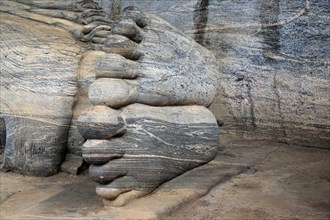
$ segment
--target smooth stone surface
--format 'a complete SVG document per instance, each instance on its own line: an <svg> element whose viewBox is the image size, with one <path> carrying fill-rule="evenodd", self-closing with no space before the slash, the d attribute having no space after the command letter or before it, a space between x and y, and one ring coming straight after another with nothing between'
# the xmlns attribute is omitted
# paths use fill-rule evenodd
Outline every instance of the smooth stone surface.
<svg viewBox="0 0 330 220"><path fill-rule="evenodd" d="M248 151L242 153L250 158L265 147L272 150L264 156L258 155L261 161L252 165L248 171L232 179L224 184L220 184L212 189L208 194L199 200L177 211L162 219L217 219L219 215L223 219L244 219L248 216L251 219L257 220L262 219L328 219L330 216L329 204L330 184L330 154L329 150L323 149L314 149L298 146L287 146L283 144L271 145L263 143L255 145L256 142L245 142L242 146L237 145L237 142L234 146L236 153L244 148ZM251 148L253 146L258 146L254 152Z"/></svg>
<svg viewBox="0 0 330 220"><path fill-rule="evenodd" d="M86 139L109 139L114 136L126 132L126 126L124 120L121 116L120 112L104 106L95 106L95 107L85 110L79 117L77 122L79 131Z"/></svg>
<svg viewBox="0 0 330 220"><path fill-rule="evenodd" d="M5 188L1 193L0 218L42 219L56 218L83 219L92 219L96 218L105 219L156 219L164 217L205 195L213 187L219 183L224 183L241 173L246 171L246 166L252 165L244 161L232 163L228 161L234 157L227 155L219 155L210 163L199 167L188 172L187 173L164 184L154 193L133 202L124 207L111 207L115 204L108 202L104 204L100 198L96 196L94 188L96 183L90 180L85 172L82 176L74 176L61 173L43 180L39 178L31 177L22 178L16 174L10 173L0 173L2 175L1 182ZM9 185L11 178L19 179L15 183L15 190L19 189L21 192L13 192ZM20 213L12 209L21 201L25 202L21 206ZM40 183L46 186L44 190L40 191ZM26 202L28 198L34 198L31 202Z"/></svg>

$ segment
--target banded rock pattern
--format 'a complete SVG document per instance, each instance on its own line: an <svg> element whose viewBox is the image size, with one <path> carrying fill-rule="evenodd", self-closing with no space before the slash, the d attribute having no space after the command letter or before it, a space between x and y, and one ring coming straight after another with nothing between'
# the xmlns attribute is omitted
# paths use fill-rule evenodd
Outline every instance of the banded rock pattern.
<svg viewBox="0 0 330 220"><path fill-rule="evenodd" d="M215 97L219 79L218 78L217 65L214 56L206 49L184 35L172 26L163 20L153 15L143 15L135 8L128 7L124 11L124 19L117 25L127 30L133 31L118 31L127 37L116 35L107 36L107 38L97 38L97 41L112 46L110 50L106 49L93 55L97 57L95 74L98 79L92 84L89 90L89 97L94 105L105 104L112 107L119 107L134 103L139 103L162 106L167 105L186 105L193 104L209 106ZM122 57L116 54L124 56L126 60Z"/></svg>
<svg viewBox="0 0 330 220"><path fill-rule="evenodd" d="M2 94L0 111L6 126L5 167L22 173L45 176L55 174L66 152L80 154L82 143L87 139L83 149L83 154L86 160L93 164L90 170L93 179L102 184L97 189L97 194L106 199L115 199L115 204L122 205L132 199L151 192L161 184L195 167L212 160L216 154L218 141L218 126L211 112L204 107L210 105L215 95L218 82L218 74L215 59L210 52L158 17L141 13L133 7L128 7L119 20L114 21L104 17L104 13L91 1L57 1L44 3L40 1L2 1L2 14L6 19L1 21L7 29L13 28L6 23L19 23L14 31L1 31L4 46L11 43L11 36L18 34L29 47L29 51L35 49L33 57L21 60L20 51L13 53L15 44L3 51L11 55L16 54L22 65L11 65L13 58L3 59L5 69L1 86ZM77 117L83 110L93 105L97 105L90 114L84 112L80 118ZM60 44L56 50L46 51L51 44ZM171 105L173 107L154 107L131 103L138 103L161 106ZM28 30L41 39L30 36ZM29 60L36 66L30 69ZM105 106L123 109L114 110ZM182 105L202 105L200 106L180 106Z"/></svg>
<svg viewBox="0 0 330 220"><path fill-rule="evenodd" d="M131 5L143 8L143 12L150 12L162 18L213 52L216 56L219 68L220 84L216 98L211 107L212 111L220 121L224 122L221 132L223 137L263 139L310 147L330 149L330 122L329 118L330 100L329 56L330 52L329 19L330 2L325 0L251 0L247 1L235 0L228 1L206 0L160 0L156 1L144 0L121 1L113 0L98 0L107 12L110 5L124 8Z"/></svg>
<svg viewBox="0 0 330 220"><path fill-rule="evenodd" d="M210 161L214 158L218 150L218 127L215 117L207 108L200 106L155 107L139 104L132 104L117 111L104 106L96 106L83 113L78 120L78 126L84 136L90 138L83 146L83 156L87 162L91 163L90 172L92 179L100 184L96 190L97 194L104 199L114 200L113 205L122 206L132 199L142 196L151 192L161 184L193 168Z"/></svg>
<svg viewBox="0 0 330 220"><path fill-rule="evenodd" d="M218 126L212 113L203 106L169 107L154 107L138 104L129 105L118 110L114 110L105 106L118 108L133 103L140 103L154 105L184 105L191 104L210 105L214 97L218 81L214 57L206 50L195 42L185 37L168 24L160 19L151 15L145 16L134 8L127 8L123 14L137 23L131 29L135 30L132 35L125 34L135 42L123 42L125 50L122 54L124 58L108 51L98 52L92 52L96 63L94 71L97 80L91 84L88 94L92 104L97 106L81 114L77 121L80 133L87 139L82 152L86 161L92 164L90 168L90 174L95 181L100 183L96 190L97 194L106 200L113 200L112 205L121 206L133 199L140 197L151 192L161 184L195 167L208 162L216 156L218 141ZM132 48L129 53L127 48Z"/></svg>
<svg viewBox="0 0 330 220"><path fill-rule="evenodd" d="M1 72L0 95L0 113L4 121L6 135L4 157L4 163L5 167L20 173L43 176L55 174L65 155L67 137L72 115L71 109L76 91L76 72L79 63L80 49L73 37L65 30L7 14L1 13L0 18L1 24L0 29L1 58L0 63Z"/></svg>

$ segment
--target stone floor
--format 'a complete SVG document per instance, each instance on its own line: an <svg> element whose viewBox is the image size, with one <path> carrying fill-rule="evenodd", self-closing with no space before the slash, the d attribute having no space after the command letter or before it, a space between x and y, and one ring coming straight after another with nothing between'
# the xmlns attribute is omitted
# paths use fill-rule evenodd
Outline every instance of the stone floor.
<svg viewBox="0 0 330 220"><path fill-rule="evenodd" d="M266 142L239 141L224 145L224 150L220 151L216 159L210 163L193 170L165 184L158 190L150 195L130 203L124 207L118 208L104 205L102 201L94 194L95 184L88 177L88 171L79 176L74 176L63 173L47 178L26 177L10 172L0 174L0 219L126 219L266 219L330 219L330 150L313 149Z"/></svg>
<svg viewBox="0 0 330 220"><path fill-rule="evenodd" d="M275 219L320 219L330 220L330 150L313 149L268 143L260 145L273 149L268 153L263 155L261 160L254 165L252 165L248 171L237 176L224 183L220 184L215 187L204 197L188 205L175 214L170 216L170 219ZM254 148L255 153L260 150Z"/></svg>

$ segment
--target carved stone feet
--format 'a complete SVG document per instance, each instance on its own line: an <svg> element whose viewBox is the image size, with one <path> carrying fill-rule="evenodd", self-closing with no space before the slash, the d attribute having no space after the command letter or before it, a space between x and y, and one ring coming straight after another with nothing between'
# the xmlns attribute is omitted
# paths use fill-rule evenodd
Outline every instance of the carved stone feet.
<svg viewBox="0 0 330 220"><path fill-rule="evenodd" d="M218 126L213 115L207 108L200 106L154 107L138 104L133 104L118 110L103 106L96 106L83 113L78 120L78 126L83 136L89 138L83 147L83 156L87 162L91 163L90 174L93 180L101 184L97 188L96 193L103 198L112 200L116 199L115 205L123 205L131 199L151 192L161 184L193 168L212 160L216 155L218 143Z"/></svg>
<svg viewBox="0 0 330 220"><path fill-rule="evenodd" d="M95 48L99 48L103 51L95 52L96 60L96 65L95 74L98 79L92 84L89 90L89 97L94 105L105 105L116 108L134 103L141 103L151 105L183 105L194 104L207 106L210 105L215 95L218 84L218 74L215 60L212 54L206 49L187 37L163 20L153 15L144 15L140 13L134 8L128 7L124 12L124 19L117 24L122 28L117 28L114 33L104 38L96 37L95 44Z"/></svg>
<svg viewBox="0 0 330 220"><path fill-rule="evenodd" d="M123 12L123 19L107 25L110 31L103 30L104 24L97 26L89 24L84 27L84 33L90 37L90 46L92 50L87 52L80 63L80 76L94 77L93 81L79 86L86 89L86 95L77 96L78 103L74 109L73 120L69 135L69 143L83 143L83 138L79 137L75 121L82 109L90 107L90 102L95 105L104 105L117 108L135 103L141 103L155 106L182 105L210 105L214 97L218 83L218 73L215 58L208 50L185 36L165 21L153 15L145 15L133 7L128 7ZM90 101L86 102L87 94Z"/></svg>
<svg viewBox="0 0 330 220"><path fill-rule="evenodd" d="M95 63L95 70L96 81L91 84L88 95L91 102L95 106L82 113L78 119L78 127L81 134L88 139L83 146L83 156L87 162L91 163L90 172L92 179L100 184L96 190L97 194L104 199L113 200L113 205L122 206L132 199L142 196L153 191L161 184L213 159L216 155L218 142L218 126L212 113L205 106L210 105L216 92L217 80L217 74L214 59L207 50L195 42L187 38L160 18L151 15L145 16L134 8L130 8L124 10L125 19L121 35L111 35L97 42L108 46L107 42L114 42L114 38L118 39L118 48L124 48L124 51L116 50L112 46L110 50L94 51L91 55ZM116 110L112 108L121 108Z"/></svg>
<svg viewBox="0 0 330 220"><path fill-rule="evenodd" d="M92 164L90 171L93 179L101 184L96 191L102 198L115 200L117 205L123 205L132 198L149 193L161 184L195 167L212 160L217 150L218 138L218 129L215 118L206 107L210 105L215 95L218 84L218 75L215 59L210 52L158 17L141 13L133 7L126 7L120 20L114 21L105 18L103 12L93 4L85 3L80 4L73 2L68 5L64 2L46 4L33 1L2 1L1 6L1 51L4 59L1 59L1 88L0 119L4 118L6 130L4 165L9 169L25 174L45 176L55 174L65 155L68 140L76 148L73 152L80 150L78 145L87 140L82 150L84 158ZM89 107L88 111L83 112L78 119L78 114ZM77 125L83 137L78 135Z"/></svg>

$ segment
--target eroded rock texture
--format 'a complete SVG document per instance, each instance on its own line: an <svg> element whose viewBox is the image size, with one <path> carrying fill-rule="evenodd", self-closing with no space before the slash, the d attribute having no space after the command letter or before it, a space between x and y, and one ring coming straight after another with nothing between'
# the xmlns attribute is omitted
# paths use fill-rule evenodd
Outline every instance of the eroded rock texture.
<svg viewBox="0 0 330 220"><path fill-rule="evenodd" d="M267 139L305 146L326 148L330 147L329 93L330 95L329 60L330 49L329 44L329 1L298 1L273 0L269 1L250 1L244 4L231 3L231 9L224 10L220 13L211 6L209 7L210 29L205 36L205 45L210 48L222 48L226 50L218 50L218 58L223 60L224 73L218 97L212 108L218 118L225 122L224 131L228 134L240 135L243 137ZM233 10L246 12L238 14L235 21L230 19ZM219 2L216 7L224 9L224 2ZM211 26L215 27L215 21L219 29L212 30ZM226 28L221 28L224 24L228 24ZM218 43L215 39L222 39Z"/></svg>

